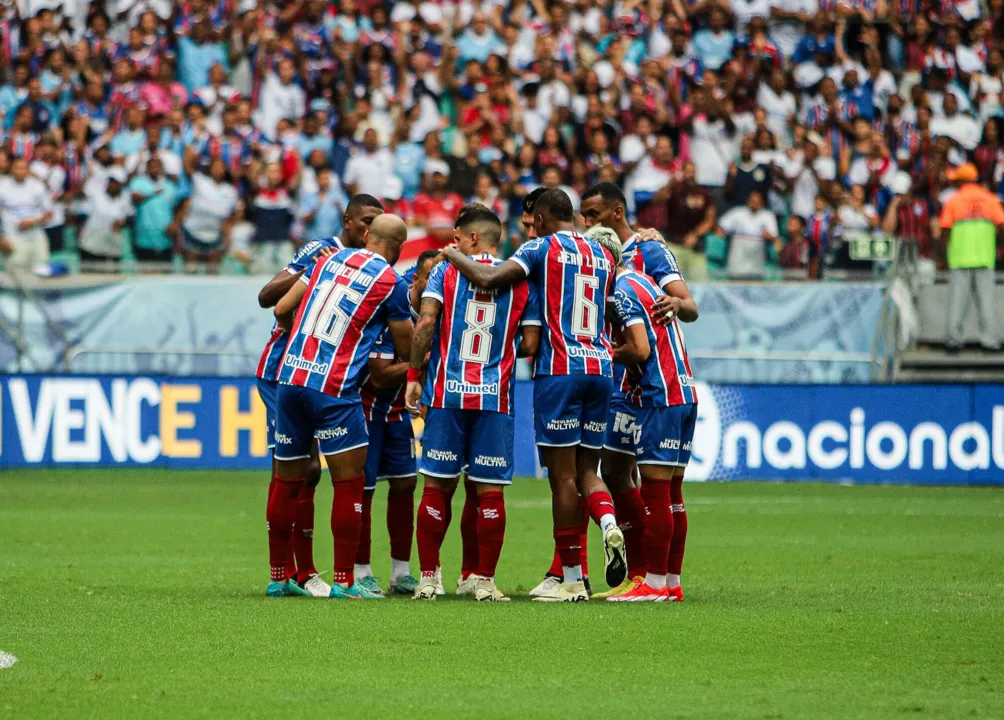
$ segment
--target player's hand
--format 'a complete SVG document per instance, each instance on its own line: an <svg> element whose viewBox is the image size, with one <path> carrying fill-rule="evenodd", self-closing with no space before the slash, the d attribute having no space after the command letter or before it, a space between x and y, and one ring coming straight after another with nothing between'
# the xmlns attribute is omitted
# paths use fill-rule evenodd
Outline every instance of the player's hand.
<svg viewBox="0 0 1004 720"><path fill-rule="evenodd" d="M406 409L414 416L418 416L422 413L419 407L419 402L421 398L422 390L422 385L418 382L409 382L406 387L405 402Z"/></svg>
<svg viewBox="0 0 1004 720"><path fill-rule="evenodd" d="M657 230L653 228L648 228L639 230L637 239L639 242L654 241L665 243L665 240L662 234Z"/></svg>
<svg viewBox="0 0 1004 720"><path fill-rule="evenodd" d="M662 326L668 325L675 317L681 308L683 302L680 298L664 295L658 298L653 306L656 323Z"/></svg>
<svg viewBox="0 0 1004 720"><path fill-rule="evenodd" d="M330 247L322 247L314 257L313 256L312 262L317 263L322 261L326 258L334 253L334 249Z"/></svg>

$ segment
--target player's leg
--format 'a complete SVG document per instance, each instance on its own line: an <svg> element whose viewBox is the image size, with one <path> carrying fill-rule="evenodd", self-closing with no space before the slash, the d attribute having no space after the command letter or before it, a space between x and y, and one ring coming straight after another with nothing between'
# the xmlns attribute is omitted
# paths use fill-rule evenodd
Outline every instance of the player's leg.
<svg viewBox="0 0 1004 720"><path fill-rule="evenodd" d="M536 442L547 470L552 496L553 537L562 567L562 581L546 594L535 594L533 600L552 602L588 600L581 563L581 544L579 494L577 487L576 457L581 435L581 412L582 402L573 376L543 376L534 380L534 417Z"/></svg>
<svg viewBox="0 0 1004 720"><path fill-rule="evenodd" d="M479 560L478 522L479 506L477 484L472 481L465 475L464 484L465 499L461 515L460 526L462 550L462 558L461 575L458 581L456 595L461 596L473 594L476 586Z"/></svg>
<svg viewBox="0 0 1004 720"><path fill-rule="evenodd" d="M334 598L382 599L383 595L372 592L354 581L354 568L362 526L362 512L368 439L365 420L361 404L357 402L347 402L321 395L324 399L316 402L315 423L317 427L319 451L327 463L333 484L333 499L331 522L334 550L334 576L329 597Z"/></svg>
<svg viewBox="0 0 1004 720"><path fill-rule="evenodd" d="M684 597L681 582L682 566L685 552L688 527L688 520L683 497L683 483L686 467L689 463L692 453L693 438L697 420L698 406L694 404L686 407L681 420L679 466L675 470L670 489L673 521L673 533L670 547L667 584L671 601L682 601Z"/></svg>
<svg viewBox="0 0 1004 720"><path fill-rule="evenodd" d="M329 597L330 588L317 571L314 563L313 551L315 513L315 494L322 475L322 468L316 442L312 446L306 481L298 494L296 515L293 538L293 552L295 557L297 570L297 583L316 597Z"/></svg>
<svg viewBox="0 0 1004 720"><path fill-rule="evenodd" d="M496 586L495 575L504 540L506 524L506 513L503 489L512 482L514 418L510 415L495 412L470 410L465 412L470 428L470 445L468 478L475 483L478 502L477 520L478 564L474 597L478 602L506 601L510 600Z"/></svg>
<svg viewBox="0 0 1004 720"><path fill-rule="evenodd" d="M640 491L634 480L637 468L633 454L611 450L605 445L601 459L601 475L608 487L613 498L620 529L624 533L628 563L628 578L620 585L607 592L594 595L595 599L603 599L632 589L643 581L645 572L644 529L645 508ZM635 421L632 414L632 426Z"/></svg>
<svg viewBox="0 0 1004 720"><path fill-rule="evenodd" d="M418 585L418 580L411 575L410 562L414 535L416 476L417 465L414 447L414 437L410 419L385 423L383 451L381 455L379 479L388 481L388 492L386 521L390 543L391 566L390 593L413 595Z"/></svg>
<svg viewBox="0 0 1004 720"><path fill-rule="evenodd" d="M276 419L275 426L275 448L273 458L273 475L266 512L269 543L270 581L266 594L270 596L309 596L309 592L300 587L294 578L288 578L287 570L292 544L292 535L296 517L298 495L305 483L309 471L310 450L313 440L313 430L309 413L298 397L297 388L279 384L275 394Z"/></svg>
<svg viewBox="0 0 1004 720"><path fill-rule="evenodd" d="M424 487L417 514L416 531L421 577L414 595L414 599L433 600L437 594L437 569L441 567L440 552L446 531L447 504L455 489L464 463L464 453L460 448L466 448L466 433L461 420L460 411L438 408L430 408L427 413L423 438L423 451L418 470L424 476Z"/></svg>
<svg viewBox="0 0 1004 720"><path fill-rule="evenodd" d="M646 518L644 540L647 569L644 583L624 594L612 597L610 601L627 602L666 602L674 599L667 588L671 545L674 536L675 514L672 510L671 487L683 460L681 439L683 423L687 406L644 408L637 413L641 430L637 451L638 464L642 477L641 493L645 503Z"/></svg>
<svg viewBox="0 0 1004 720"><path fill-rule="evenodd" d="M598 474L602 447L606 434L608 416L613 387L613 379L600 376L576 376L580 397L582 398L580 443L578 447L576 465L577 469L576 480L579 494L584 498L591 518L597 523L603 534L605 558L605 578L608 585L613 588L622 584L627 576L626 554L624 536L617 523L613 499L608 488Z"/></svg>
<svg viewBox="0 0 1004 720"><path fill-rule="evenodd" d="M374 593L382 593L383 591L373 573L371 565L372 525L372 504L377 484L381 456L383 452L383 429L385 424L380 420L373 421L367 420L367 429L369 440L366 463L364 469L365 481L362 504L360 538L353 570L354 581Z"/></svg>

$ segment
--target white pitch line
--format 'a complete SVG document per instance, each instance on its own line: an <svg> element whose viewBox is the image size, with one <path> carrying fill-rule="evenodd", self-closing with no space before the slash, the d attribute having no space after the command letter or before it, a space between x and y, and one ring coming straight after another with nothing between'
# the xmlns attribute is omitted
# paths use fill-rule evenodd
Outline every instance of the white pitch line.
<svg viewBox="0 0 1004 720"><path fill-rule="evenodd" d="M17 657L10 653L4 651L0 651L0 669L6 669L11 667L18 661Z"/></svg>

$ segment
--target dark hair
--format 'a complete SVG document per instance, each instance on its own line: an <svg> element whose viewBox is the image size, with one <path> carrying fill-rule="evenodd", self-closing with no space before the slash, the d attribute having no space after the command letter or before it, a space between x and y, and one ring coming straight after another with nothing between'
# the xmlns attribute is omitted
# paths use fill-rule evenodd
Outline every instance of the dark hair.
<svg viewBox="0 0 1004 720"><path fill-rule="evenodd" d="M439 250L430 249L422 252L418 257L416 261L415 268L416 274L423 266L423 265L435 259L439 254Z"/></svg>
<svg viewBox="0 0 1004 720"><path fill-rule="evenodd" d="M479 202L472 202L462 207L458 213L457 219L457 223L459 223L460 219L466 214L472 211L479 210L490 210L485 205Z"/></svg>
<svg viewBox="0 0 1004 720"><path fill-rule="evenodd" d="M626 209L626 199L623 193L616 184L608 182L601 182L587 189L581 199L584 201L593 197L599 196L604 203L619 205Z"/></svg>
<svg viewBox="0 0 1004 720"><path fill-rule="evenodd" d="M502 233L502 226L498 217L488 209L479 207L462 214L457 221L455 227L466 232L477 232L480 239L493 247L497 247L500 241Z"/></svg>
<svg viewBox="0 0 1004 720"><path fill-rule="evenodd" d="M543 187L538 187L525 196L522 202L522 212L528 214L533 214L536 203L540 197L547 189Z"/></svg>
<svg viewBox="0 0 1004 720"><path fill-rule="evenodd" d="M352 214L358 212L363 208L375 208L384 211L383 206L377 198L367 194L357 194L352 196L346 208L345 213Z"/></svg>
<svg viewBox="0 0 1004 720"><path fill-rule="evenodd" d="M568 195L560 189L551 189L544 192L537 200L534 207L534 213L549 217L558 222L572 222L574 217L574 208Z"/></svg>

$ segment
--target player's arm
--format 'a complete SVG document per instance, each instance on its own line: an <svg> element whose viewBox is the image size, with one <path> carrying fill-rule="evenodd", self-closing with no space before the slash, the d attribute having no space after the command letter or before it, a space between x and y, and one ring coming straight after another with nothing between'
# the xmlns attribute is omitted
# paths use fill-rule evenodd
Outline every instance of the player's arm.
<svg viewBox="0 0 1004 720"><path fill-rule="evenodd" d="M659 297L654 304L655 318L659 324L664 325L672 321L673 317L678 317L681 321L689 323L697 320L699 316L699 310L696 302L693 298L685 281L681 279L668 283L664 290L666 294Z"/></svg>
<svg viewBox="0 0 1004 720"><path fill-rule="evenodd" d="M453 247L444 250L443 257L456 267L459 272L471 283L477 287L490 290L510 287L526 278L527 273L523 266L510 259L494 266L476 262Z"/></svg>
<svg viewBox="0 0 1004 720"><path fill-rule="evenodd" d="M407 361L396 362L392 359L371 357L368 362L368 368L371 382L379 389L386 389L400 386L405 383L409 365Z"/></svg>
<svg viewBox="0 0 1004 720"><path fill-rule="evenodd" d="M295 315L306 292L308 286L303 282L296 282L279 300L275 305L274 314L280 327L287 333L291 331Z"/></svg>
<svg viewBox="0 0 1004 720"><path fill-rule="evenodd" d="M410 350L410 363L406 393L406 407L413 413L418 413L418 403L421 396L422 387L420 382L421 372L428 354L431 349L432 341L443 304L437 299L430 297L424 297L421 302L419 318L415 328Z"/></svg>
<svg viewBox="0 0 1004 720"><path fill-rule="evenodd" d="M290 272L284 268L271 280L262 288L258 295L258 301L261 308L274 307L289 291L297 282L306 268L295 273Z"/></svg>
<svg viewBox="0 0 1004 720"><path fill-rule="evenodd" d="M542 333L541 325L524 325L521 329L521 337L517 353L519 357L531 357L536 355L539 350Z"/></svg>
<svg viewBox="0 0 1004 720"><path fill-rule="evenodd" d="M647 332L644 322L638 321L622 327L623 344L613 349L613 363L623 365L631 365L645 362L649 357L651 350Z"/></svg>

